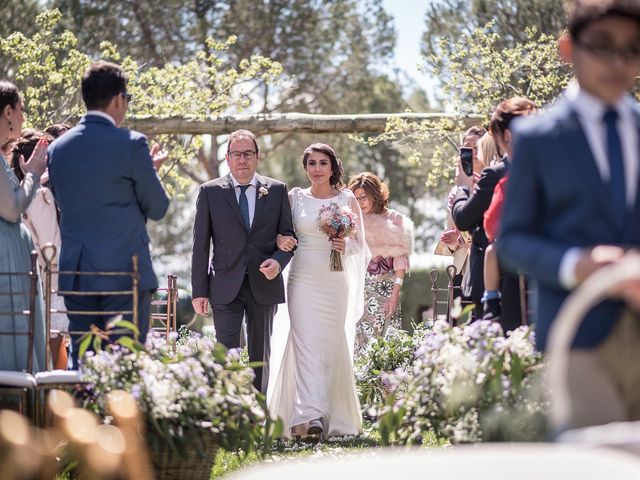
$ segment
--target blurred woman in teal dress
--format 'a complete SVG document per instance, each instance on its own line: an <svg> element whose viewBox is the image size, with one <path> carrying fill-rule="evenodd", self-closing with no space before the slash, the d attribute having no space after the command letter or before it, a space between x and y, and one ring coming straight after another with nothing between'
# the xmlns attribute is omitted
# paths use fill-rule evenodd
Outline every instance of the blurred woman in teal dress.
<svg viewBox="0 0 640 480"><path fill-rule="evenodd" d="M22 222L22 215L29 205L39 186L39 181L46 168L46 157L47 141L42 141L37 146L29 160L20 159L25 176L23 181L19 182L2 154L0 154L0 272L23 273L31 270L30 252L34 248L28 229ZM9 292L28 292L30 287L30 279L25 276L0 276L0 313L0 331L9 332L28 332L28 317L24 315L11 315L7 312L29 310L29 296L25 294L3 295ZM6 81L0 81L0 145L19 137L24 119L22 96L16 86ZM0 335L0 370L23 371L27 369L28 353L28 337L24 335ZM37 372L45 369L45 327L42 297L38 281L39 290L36 301L34 338L33 372Z"/></svg>

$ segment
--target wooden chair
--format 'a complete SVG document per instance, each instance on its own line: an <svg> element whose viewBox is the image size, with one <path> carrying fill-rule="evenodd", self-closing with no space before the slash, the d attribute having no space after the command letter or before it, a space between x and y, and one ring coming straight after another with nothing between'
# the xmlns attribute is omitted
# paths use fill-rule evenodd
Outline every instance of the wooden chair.
<svg viewBox="0 0 640 480"><path fill-rule="evenodd" d="M153 309L154 307L163 311L152 312L150 320L150 331L160 332L165 335L168 347L171 342L171 332L177 332L177 303L178 297L177 276L170 274L167 277L167 288L157 288L156 297L151 303ZM164 291L164 297L162 296Z"/></svg>
<svg viewBox="0 0 640 480"><path fill-rule="evenodd" d="M138 327L138 287L139 283L138 260L137 256L132 256L132 271L126 272L97 272L63 271L58 270L55 260L57 256L57 250L54 244L48 243L41 250L46 263L45 272L45 319L47 332L51 331L51 314L60 313L89 316L102 315L113 317L120 315L131 315L133 323ZM47 371L35 374L38 406L38 423L46 427L50 422L44 407L49 392L54 389L71 390L84 387L85 383L79 370L54 370L51 361L51 348L50 335L46 335L46 346ZM51 307L52 294L57 294L63 297L74 295L95 295L99 296L116 295L132 295L132 310L100 311L56 310ZM62 291L52 289L53 282L52 277L56 276L69 275L114 276L131 276L132 286L131 290L111 291ZM84 331L72 331L68 330L59 332L59 334L74 335L82 335L88 333Z"/></svg>
<svg viewBox="0 0 640 480"><path fill-rule="evenodd" d="M28 326L26 331L9 330L2 328L0 332L0 336L11 337L26 336L28 340L28 347L25 353L28 357L26 371L18 371L0 370L0 395L18 397L18 411L23 414L33 419L35 415L34 400L34 393L36 386L36 380L34 374L35 332L36 310L36 304L38 292L38 280L37 251L32 251L31 256L31 266L29 272L0 272L0 278L8 279L9 291L0 291L0 296L9 297L16 300L18 307L8 311L0 311L0 318L4 318L20 316L28 318ZM19 277L29 277L29 289L14 291L12 285L12 280ZM28 309L18 309L22 304L28 305Z"/></svg>
<svg viewBox="0 0 640 480"><path fill-rule="evenodd" d="M523 274L518 274L519 288L520 303L521 319L521 325L530 325L533 312L533 306L532 296L536 293L528 287L529 284L526 278Z"/></svg>

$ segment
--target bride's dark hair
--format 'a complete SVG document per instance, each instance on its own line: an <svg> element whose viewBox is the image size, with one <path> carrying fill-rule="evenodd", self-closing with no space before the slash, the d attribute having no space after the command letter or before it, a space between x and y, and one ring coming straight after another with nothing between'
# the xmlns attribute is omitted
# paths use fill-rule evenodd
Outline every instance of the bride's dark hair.
<svg viewBox="0 0 640 480"><path fill-rule="evenodd" d="M330 185L334 187L338 190L341 190L344 186L341 180L344 174L344 170L342 162L337 156L334 150L330 145L323 143L313 143L304 150L302 157L302 162L306 171L308 156L313 152L318 152L324 154L330 159L331 165L331 170Z"/></svg>

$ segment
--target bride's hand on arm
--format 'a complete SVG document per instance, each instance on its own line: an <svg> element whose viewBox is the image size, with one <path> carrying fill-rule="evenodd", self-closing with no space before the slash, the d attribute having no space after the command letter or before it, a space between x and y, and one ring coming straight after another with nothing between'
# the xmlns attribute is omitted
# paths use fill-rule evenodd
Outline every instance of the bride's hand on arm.
<svg viewBox="0 0 640 480"><path fill-rule="evenodd" d="M295 248L297 244L297 240L294 236L290 236L278 234L276 240L277 246L279 250L287 252L291 251Z"/></svg>

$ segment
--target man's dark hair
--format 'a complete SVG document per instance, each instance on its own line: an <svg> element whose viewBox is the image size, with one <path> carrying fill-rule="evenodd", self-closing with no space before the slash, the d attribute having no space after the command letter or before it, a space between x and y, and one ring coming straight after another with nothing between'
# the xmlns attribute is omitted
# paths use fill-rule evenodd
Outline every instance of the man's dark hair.
<svg viewBox="0 0 640 480"><path fill-rule="evenodd" d="M115 96L126 92L128 77L122 68L118 65L110 62L102 61L98 61L91 64L86 70L82 79L82 97L87 110L100 109L106 108Z"/></svg>
<svg viewBox="0 0 640 480"><path fill-rule="evenodd" d="M591 23L608 16L617 16L631 19L637 21L640 25L640 0L568 0L566 3L567 19L569 32L572 38L576 39L582 30Z"/></svg>
<svg viewBox="0 0 640 480"><path fill-rule="evenodd" d="M227 153L230 153L231 144L234 140L247 139L252 140L255 148L256 154L259 154L259 149L256 137L254 133L248 130L244 129L240 129L232 132L229 137L227 145Z"/></svg>

